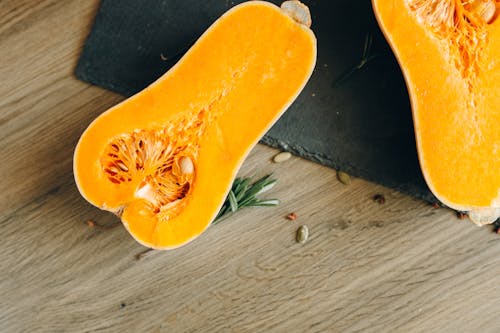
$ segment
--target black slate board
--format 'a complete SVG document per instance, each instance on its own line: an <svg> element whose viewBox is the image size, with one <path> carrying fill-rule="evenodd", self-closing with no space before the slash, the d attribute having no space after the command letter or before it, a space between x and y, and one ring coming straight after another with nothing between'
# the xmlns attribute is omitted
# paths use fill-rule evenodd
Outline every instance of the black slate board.
<svg viewBox="0 0 500 333"><path fill-rule="evenodd" d="M376 23L369 0L345 0L303 1L312 11L313 28L318 40L318 53L317 66L311 79L298 99L261 141L266 144L290 151L303 157L389 187L428 201L436 201L423 180L417 158L410 105L403 77L395 59ZM173 65L211 23L229 8L244 1L204 0L102 0L93 26L76 69L76 76L82 80L128 96L138 92L159 77ZM369 61L358 69L368 39L372 41Z"/></svg>

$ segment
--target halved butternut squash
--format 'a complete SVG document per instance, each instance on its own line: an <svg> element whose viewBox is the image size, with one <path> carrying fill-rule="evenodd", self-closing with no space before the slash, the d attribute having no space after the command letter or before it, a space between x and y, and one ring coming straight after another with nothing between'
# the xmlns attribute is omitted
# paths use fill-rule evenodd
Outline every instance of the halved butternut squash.
<svg viewBox="0 0 500 333"><path fill-rule="evenodd" d="M74 174L79 191L91 204L119 215L125 227L136 240L146 246L157 249L172 249L187 243L199 235L209 226L221 207L239 168L251 149L294 100L307 82L314 68L316 57L316 39L307 25L310 20L308 9L297 1L286 1L281 8L267 2L251 1L234 7L217 20L199 39L177 64L149 87L105 112L92 122L80 138L74 154Z"/></svg>
<svg viewBox="0 0 500 333"><path fill-rule="evenodd" d="M380 26L397 57L405 77L411 100L418 152L422 171L431 190L443 203L454 209L468 212L472 220L478 224L491 223L500 216L500 37L499 0L373 0L373 7Z"/></svg>

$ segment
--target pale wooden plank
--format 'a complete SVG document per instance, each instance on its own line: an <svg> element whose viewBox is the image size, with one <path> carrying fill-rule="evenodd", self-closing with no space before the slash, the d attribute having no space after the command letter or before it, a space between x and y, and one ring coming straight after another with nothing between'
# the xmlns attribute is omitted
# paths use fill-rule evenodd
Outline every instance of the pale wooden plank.
<svg viewBox="0 0 500 333"><path fill-rule="evenodd" d="M0 143L3 155L3 161L0 165L0 170L3 180L0 184L0 216L18 208L25 202L33 199L61 185L59 179L72 171L72 152L80 134L93 118L121 99L121 97L87 85L74 79L73 72L79 54L97 6L97 1L90 2L70 1L64 2L54 1L41 6L29 1L21 7L26 11L32 10L31 15L25 14L26 19L15 22L23 28L3 39L0 54L2 60L0 91L2 98L0 102ZM15 4L11 3L10 9L16 8Z"/></svg>
<svg viewBox="0 0 500 333"><path fill-rule="evenodd" d="M156 254L143 261L136 261L134 255L142 250L121 228L103 232L91 230L83 223L89 217L109 223L114 217L89 208L70 183L45 200L34 203L12 219L26 223L2 223L8 258L20 253L23 259L15 264L8 262L1 269L10 278L0 284L3 301L12 302L3 313L7 319L34 311L39 315L23 321L11 320L22 328L39 329L44 332L96 330L110 325L109 330L118 332L134 326L139 330L224 331L224 327L242 331L283 330L310 331L370 329L378 330L400 324L402 331L412 328L439 329L427 322L436 316L441 324L453 327L449 320L467 318L470 327L480 327L480 309L468 304L479 304L483 307L492 307L498 300L485 285L497 275L495 254L500 245L496 235L481 232L474 226L455 219L452 213L444 209L436 210L423 203L359 180L347 187L335 181L335 173L297 158L279 167L267 162L274 150L259 146L245 165L245 172L250 172L259 164L262 172L274 171L281 183L271 193L284 201L277 209L249 209L213 228L192 244L177 251ZM294 232L300 223L306 223L311 229L311 239L304 246L294 243ZM380 191L387 193L387 204L382 206L370 201L371 194ZM308 177L286 183L291 169ZM291 210L297 211L299 217L294 223L283 218ZM291 195L290 185L303 191L301 196ZM18 303L18 293L21 289L27 302ZM461 312L465 306L471 312ZM121 301L128 305L122 310ZM319 203L317 197L325 198Z"/></svg>

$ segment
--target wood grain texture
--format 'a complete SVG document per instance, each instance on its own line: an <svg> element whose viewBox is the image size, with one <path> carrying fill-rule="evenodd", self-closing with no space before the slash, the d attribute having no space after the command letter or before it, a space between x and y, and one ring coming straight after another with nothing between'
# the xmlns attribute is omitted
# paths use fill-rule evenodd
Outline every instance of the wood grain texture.
<svg viewBox="0 0 500 333"><path fill-rule="evenodd" d="M269 195L283 201L279 207L248 209L211 228L192 243L175 251L155 253L139 261L134 257L144 249L133 240L121 226L104 231L86 226L88 218L103 224L117 223L114 216L91 207L78 194L72 175L72 153L79 136L92 119L123 98L77 81L72 73L99 1L1 1L0 30L0 147L3 153L0 171L0 332L387 332L497 332L500 326L495 310L500 307L500 291L496 282L500 271L500 238L488 228L478 228L468 222L458 220L450 210L433 208L424 203L356 178L348 187L339 183L333 170L296 158L279 165L270 162L275 150L259 145L252 152L241 171L241 175L273 173L280 181ZM303 245L295 243L295 231L302 224L309 225L310 239ZM370 200L377 192L385 195L386 203L381 205ZM284 218L289 212L296 212L298 217L294 222Z"/></svg>

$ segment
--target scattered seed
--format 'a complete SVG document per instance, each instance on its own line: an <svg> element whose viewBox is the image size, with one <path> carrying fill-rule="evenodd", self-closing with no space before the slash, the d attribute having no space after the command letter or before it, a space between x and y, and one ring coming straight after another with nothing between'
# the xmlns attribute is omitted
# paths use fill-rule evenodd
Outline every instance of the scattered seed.
<svg viewBox="0 0 500 333"><path fill-rule="evenodd" d="M166 61L168 58L162 53L160 53L160 56L161 60Z"/></svg>
<svg viewBox="0 0 500 333"><path fill-rule="evenodd" d="M136 260L142 260L148 257L149 257L154 254L158 252L153 250L155 249L148 249L136 255Z"/></svg>
<svg viewBox="0 0 500 333"><path fill-rule="evenodd" d="M96 226L96 223L94 221L90 220L89 221L88 219L87 224L90 228L92 228Z"/></svg>
<svg viewBox="0 0 500 333"><path fill-rule="evenodd" d="M376 194L373 198L373 202L374 201L380 204L384 204L385 203L385 199L384 195L380 194Z"/></svg>
<svg viewBox="0 0 500 333"><path fill-rule="evenodd" d="M304 244L307 240L309 236L309 231L307 226L306 225L302 225L297 229L296 236L296 241L299 243Z"/></svg>
<svg viewBox="0 0 500 333"><path fill-rule="evenodd" d="M345 185L349 185L351 182L351 177L346 173L342 171L337 171L337 177L339 181Z"/></svg>
<svg viewBox="0 0 500 333"><path fill-rule="evenodd" d="M281 163L286 161L292 157L290 156L292 156L290 152L282 152L280 153L279 153L273 157L273 162L277 163Z"/></svg>
<svg viewBox="0 0 500 333"><path fill-rule="evenodd" d="M126 307L126 303L123 303L123 301L120 305L121 308L125 308Z"/></svg>
<svg viewBox="0 0 500 333"><path fill-rule="evenodd" d="M294 212L291 213L286 216L287 219L292 221L296 219L297 218L297 214Z"/></svg>
<svg viewBox="0 0 500 333"><path fill-rule="evenodd" d="M117 166L123 171L127 172L129 170L127 166L122 162L117 162Z"/></svg>
<svg viewBox="0 0 500 333"><path fill-rule="evenodd" d="M108 169L110 173L117 174L119 172L118 168L117 168L114 166L110 166Z"/></svg>
<svg viewBox="0 0 500 333"><path fill-rule="evenodd" d="M120 184L120 181L114 178L108 177L108 178L112 183L116 184Z"/></svg>
<svg viewBox="0 0 500 333"><path fill-rule="evenodd" d="M465 219L467 216L467 214L463 212L457 212L456 215L457 213L457 218L461 220Z"/></svg>
<svg viewBox="0 0 500 333"><path fill-rule="evenodd" d="M180 169L183 174L192 174L194 171L194 166L193 162L190 157L184 156L179 161Z"/></svg>
<svg viewBox="0 0 500 333"><path fill-rule="evenodd" d="M440 208L440 207L439 203L435 202L433 202L431 206L432 206L432 208L436 209Z"/></svg>

